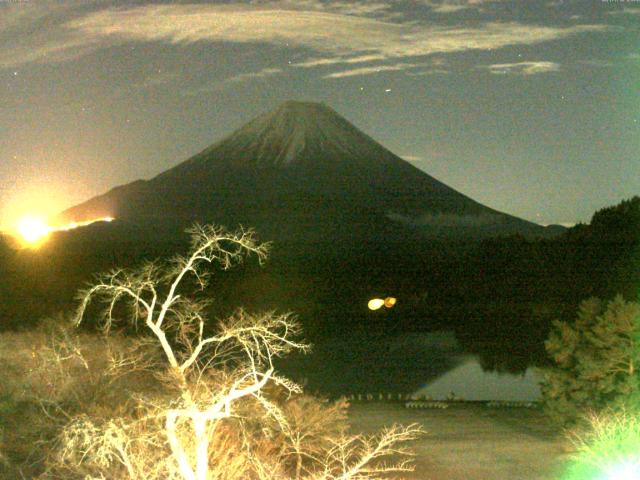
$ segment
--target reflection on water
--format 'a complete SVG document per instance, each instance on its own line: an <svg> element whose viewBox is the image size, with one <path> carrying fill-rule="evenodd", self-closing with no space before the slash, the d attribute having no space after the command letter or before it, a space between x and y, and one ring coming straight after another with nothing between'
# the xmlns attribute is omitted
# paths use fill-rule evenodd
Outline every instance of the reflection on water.
<svg viewBox="0 0 640 480"><path fill-rule="evenodd" d="M280 367L284 373L305 384L308 391L331 396L365 393L399 393L406 394L417 393L431 396L435 399L444 398L452 391L459 397L469 400L483 399L500 400L534 400L540 395L535 377L529 371L525 376L484 372L474 357L464 355L452 332L436 332L434 333L403 334L388 338L361 334L335 339L314 345L312 354L285 360Z"/></svg>
<svg viewBox="0 0 640 480"><path fill-rule="evenodd" d="M541 379L532 368L528 369L523 375L483 371L477 358L473 356L464 357L462 363L438 378L426 383L423 387L413 393L419 396L430 397L435 400L445 400L452 394L457 398L472 401L497 400L504 401L535 401L540 399L540 389L538 384Z"/></svg>

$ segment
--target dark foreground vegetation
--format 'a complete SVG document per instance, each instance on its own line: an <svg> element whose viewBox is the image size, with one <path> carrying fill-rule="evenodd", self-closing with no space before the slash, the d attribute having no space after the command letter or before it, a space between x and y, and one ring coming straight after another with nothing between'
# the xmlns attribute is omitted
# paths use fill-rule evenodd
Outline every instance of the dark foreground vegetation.
<svg viewBox="0 0 640 480"><path fill-rule="evenodd" d="M444 328L453 329L465 348L481 356L484 367L509 371L523 371L527 365L545 363L544 341L554 320L572 320L580 302L592 296L608 300L619 294L628 300L636 299L640 282L640 198L636 197L595 213L589 225L579 224L556 237L534 239L516 235L478 241L455 239L415 239L402 243L375 242L352 244L338 242L329 244L275 243L265 268L250 260L233 272L223 272L207 291L214 301L209 309L213 318L229 315L239 304L251 311L262 310L295 311L303 324L308 338L317 344L348 332L366 331L368 335L431 331ZM0 245L0 297L0 329L30 329L38 319L71 309L75 292L97 273L117 267L129 267L154 258L167 258L188 248L181 225L154 225L140 226L116 222L96 225L77 231L59 233L37 251L13 249L7 237ZM369 297L392 295L399 299L396 307L372 312L365 307Z"/></svg>
<svg viewBox="0 0 640 480"><path fill-rule="evenodd" d="M225 271L251 255L263 261L269 247L256 241L253 232L242 230L232 234L212 225L192 228L192 244L187 256L176 255L171 261L146 263L134 269L117 269L98 277L92 285L79 293L79 305L72 319L76 326L91 317L101 326L101 332L84 333L61 318L28 331L0 334L0 359L6 371L0 389L2 416L0 420L0 474L3 478L80 479L272 480L286 478L300 480L371 479L412 470L401 444L416 439L422 432L418 425L392 426L371 437L347 433L345 401L329 403L303 394L301 387L275 370L274 360L291 352L308 350L308 345L299 338L299 324L291 315L269 312L253 315L241 309L205 331L207 299L201 295L212 272L206 267L214 263ZM138 335L120 336L113 332L123 323L141 331ZM107 309L94 311L92 303L103 303Z"/></svg>
<svg viewBox="0 0 640 480"><path fill-rule="evenodd" d="M173 243L188 253L167 262L141 262L145 258L161 252L160 244L133 241L126 257L114 250L106 229L97 244L94 230L85 231L88 239L72 235L37 252L5 250L7 298L16 294L22 303L5 302L5 330L0 336L0 356L5 372L0 392L0 473L7 478L111 478L250 479L292 478L301 479L368 478L380 474L408 471L410 465L397 456L392 464L379 461L406 451L395 446L420 435L420 425L393 426L376 436L359 436L371 426L362 422L349 434L347 405L342 401L328 403L302 393L301 387L275 370L278 357L308 348L297 336L301 325L292 316L271 310L255 314L256 308L283 304L301 309L317 340L364 328L370 336L425 331L451 324L467 349L479 353L487 367L515 371L537 362L544 369L543 404L545 414L518 426L534 437L564 428L575 446L563 479L607 478L638 465L640 390L640 307L635 301L639 267L640 198L596 213L590 225L578 226L556 239L538 240L510 237L473 244L431 243L429 277L418 285L409 273L428 257L389 256L394 267L404 264L404 274L355 254L303 257L307 264L283 264L281 255L267 273L259 270L268 248L247 231L232 235L211 227L195 227L189 249ZM63 314L38 324L18 320L19 306L45 314L68 301L51 295L71 287L55 279L88 279L92 268L80 272L76 266L136 262L136 269L115 269L94 279L76 300L75 322L88 328L72 328ZM381 316L360 311L368 296L400 290L408 305ZM519 478L543 478L519 462L522 451L492 452L494 461ZM482 476L482 469L437 471L443 464L425 461L430 453L422 451L418 465L434 474ZM74 248L80 254L87 245L102 245L103 253L74 257L55 249ZM539 445L553 463L559 436L548 436ZM475 422L486 423L487 416L472 408ZM344 278L330 273L339 260ZM252 308L228 310L234 301ZM216 264L218 269L202 270L200 263ZM210 273L220 280L207 288ZM226 272L233 265L242 267L235 273ZM468 431L462 444L474 441Z"/></svg>

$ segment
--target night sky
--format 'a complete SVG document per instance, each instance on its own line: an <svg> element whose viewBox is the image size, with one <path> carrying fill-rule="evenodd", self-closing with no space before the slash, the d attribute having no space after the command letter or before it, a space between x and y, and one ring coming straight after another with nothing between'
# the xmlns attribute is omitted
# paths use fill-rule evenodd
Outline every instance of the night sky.
<svg viewBox="0 0 640 480"><path fill-rule="evenodd" d="M624 1L344 0L234 1L202 2L0 1L0 225L7 228L25 213L51 215L120 184L156 175L225 136L249 120L289 99L325 102L387 148L447 184L485 205L541 224L587 222L595 210L640 193L640 2Z"/></svg>

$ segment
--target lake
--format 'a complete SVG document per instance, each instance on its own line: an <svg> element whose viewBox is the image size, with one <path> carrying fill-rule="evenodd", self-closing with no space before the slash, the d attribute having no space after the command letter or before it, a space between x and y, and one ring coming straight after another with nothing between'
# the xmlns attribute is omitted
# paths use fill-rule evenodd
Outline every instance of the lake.
<svg viewBox="0 0 640 480"><path fill-rule="evenodd" d="M490 372L483 372L476 357L464 353L452 332L442 332L401 334L390 337L356 334L316 344L312 353L303 357L299 356L282 362L281 368L284 373L304 383L309 391L331 396L358 394L412 394L430 396L434 399L445 399L452 392L459 398L467 400L532 401L539 399L540 393L538 383L540 379L532 369L528 369L524 375Z"/></svg>

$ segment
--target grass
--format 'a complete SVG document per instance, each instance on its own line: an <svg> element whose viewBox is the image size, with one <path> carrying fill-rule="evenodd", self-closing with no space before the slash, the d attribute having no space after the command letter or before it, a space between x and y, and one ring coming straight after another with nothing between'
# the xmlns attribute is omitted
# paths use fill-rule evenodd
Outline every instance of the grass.
<svg viewBox="0 0 640 480"><path fill-rule="evenodd" d="M409 480L560 480L570 457L566 450L567 444L560 431L551 424L540 410L519 408L489 408L481 404L452 402L447 409L406 409L402 403L364 402L353 404L349 410L349 419L354 432L370 433L395 422L402 423L418 422L426 432L425 436L412 445L416 453L416 471L405 476Z"/></svg>

